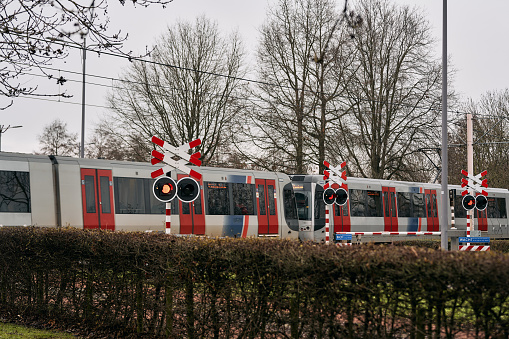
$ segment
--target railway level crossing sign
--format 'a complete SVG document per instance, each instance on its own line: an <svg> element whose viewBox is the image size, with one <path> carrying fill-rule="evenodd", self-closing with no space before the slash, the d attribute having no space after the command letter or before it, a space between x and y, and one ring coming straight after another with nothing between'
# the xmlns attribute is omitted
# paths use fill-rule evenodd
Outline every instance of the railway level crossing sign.
<svg viewBox="0 0 509 339"><path fill-rule="evenodd" d="M462 203L463 208L468 211L472 211L476 207L480 212L486 209L488 204L487 197L488 193L482 188L488 188L487 179L483 179L481 178L488 174L486 170L475 176L471 176L467 171L463 170L460 172L467 178L462 178L461 188L469 188L477 193L476 197L475 197L469 193L468 189L465 189L462 193L463 198ZM470 245L473 243L489 242L490 238L488 237L471 237L470 233L474 222L472 212L467 213L467 237L460 237L458 242L466 242L468 245L459 245L459 251L489 251L491 246L480 246Z"/></svg>
<svg viewBox="0 0 509 339"><path fill-rule="evenodd" d="M481 211L486 209L488 203L487 198L488 193L482 188L488 188L487 179L480 179L487 174L487 171L484 171L479 174L475 176L471 176L467 171L463 170L460 172L468 178L462 178L462 182L461 187L463 188L467 187L472 189L479 194L475 197L469 193L467 189L462 192L463 197L462 202L463 207L468 211L476 208Z"/></svg>
<svg viewBox="0 0 509 339"><path fill-rule="evenodd" d="M330 165L327 161L324 161L324 165L328 168L324 170L324 179L326 183L324 186L325 191L323 197L325 204L330 205L335 203L342 207L347 202L348 198L348 194L345 188L345 184L347 179L346 171L340 171L346 166L346 162L343 162L340 166L334 167ZM340 184L341 182L340 188L336 189L330 187L333 183Z"/></svg>
<svg viewBox="0 0 509 339"><path fill-rule="evenodd" d="M326 168L324 170L324 175L323 179L327 182L324 186L323 201L324 199L325 204L329 206L335 203L340 206L345 205L348 199L348 194L345 188L345 184L347 179L346 175L346 171L341 171L346 165L346 161L337 167L331 166L327 161L323 161ZM326 244L329 244L330 233L329 230L329 210L328 206L325 210L326 216L326 221L325 240ZM335 183L337 184L341 183L341 187L337 189L332 188L331 185Z"/></svg>
<svg viewBox="0 0 509 339"><path fill-rule="evenodd" d="M200 145L202 140L198 139L179 147L175 147L154 136L152 138L152 142L166 150L167 152L163 153L153 150L151 154L154 157L151 161L152 165L162 162L166 163L166 165L151 173L152 178L156 178L174 169L178 169L198 180L201 180L201 174L188 167L186 163L191 163L197 166L201 166L201 162L199 159L201 155L199 152L190 155L186 152L190 149ZM181 158L178 160L173 160L173 157Z"/></svg>
<svg viewBox="0 0 509 339"><path fill-rule="evenodd" d="M151 160L152 166L162 162L166 165L150 173L153 179L157 178L153 185L153 195L160 201L166 203L166 233L171 234L171 201L177 196L179 200L185 203L190 203L197 199L200 194L200 186L196 180L201 180L202 175L196 171L187 166L188 162L198 166L202 165L200 159L201 153L188 154L188 150L201 144L201 140L197 139L191 142L178 147L173 146L153 135L151 142L163 148L166 152L162 153L158 151L154 150L150 153L153 157ZM177 168L190 176L182 178L177 182L165 173L167 173Z"/></svg>

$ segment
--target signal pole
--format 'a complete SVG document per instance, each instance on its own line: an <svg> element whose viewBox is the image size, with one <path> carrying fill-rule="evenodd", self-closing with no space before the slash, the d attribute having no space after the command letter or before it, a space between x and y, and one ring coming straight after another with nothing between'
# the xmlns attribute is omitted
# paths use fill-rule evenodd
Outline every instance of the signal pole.
<svg viewBox="0 0 509 339"><path fill-rule="evenodd" d="M467 115L467 170L470 175L474 175L473 156L473 132L472 115L470 111ZM467 231L467 237L470 236L471 231L475 230L475 226L474 211L476 209L472 209L467 211L469 220L467 220L468 224ZM470 194L475 197L474 189L470 188L469 191Z"/></svg>
<svg viewBox="0 0 509 339"><path fill-rule="evenodd" d="M85 135L84 137L85 131L85 86L86 64L86 36L83 41L83 45L82 76L83 77L82 84L82 113L81 134L80 156L80 158L84 158L84 153Z"/></svg>
<svg viewBox="0 0 509 339"><path fill-rule="evenodd" d="M443 0L443 33L442 56L442 134L442 168L441 191L441 204L442 222L440 232L441 230L441 249L447 251L448 249L448 240L447 231L449 227L448 218L449 204L448 195L448 155L447 114L447 0Z"/></svg>

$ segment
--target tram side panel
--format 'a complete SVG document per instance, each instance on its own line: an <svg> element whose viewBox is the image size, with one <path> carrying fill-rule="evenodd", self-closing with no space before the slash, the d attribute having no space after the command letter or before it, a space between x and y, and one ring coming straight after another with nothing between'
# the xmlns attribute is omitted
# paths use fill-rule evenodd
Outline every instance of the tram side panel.
<svg viewBox="0 0 509 339"><path fill-rule="evenodd" d="M29 160L30 186L31 211L32 219L31 225L45 227L55 227L57 224L56 215L57 217L56 202L56 192L54 182L52 165L49 161L33 161Z"/></svg>
<svg viewBox="0 0 509 339"><path fill-rule="evenodd" d="M78 162L69 158L65 163L60 163L53 165L58 167L59 203L59 207L61 215L61 227L74 227L84 229L82 205L82 188L80 176L80 168Z"/></svg>

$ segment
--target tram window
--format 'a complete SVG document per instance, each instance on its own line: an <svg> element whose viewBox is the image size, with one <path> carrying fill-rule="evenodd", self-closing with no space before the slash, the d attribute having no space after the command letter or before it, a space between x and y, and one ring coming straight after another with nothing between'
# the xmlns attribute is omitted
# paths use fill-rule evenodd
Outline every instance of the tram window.
<svg viewBox="0 0 509 339"><path fill-rule="evenodd" d="M262 215L266 215L265 193L265 186L263 185L258 185L259 204L259 214Z"/></svg>
<svg viewBox="0 0 509 339"><path fill-rule="evenodd" d="M203 213L202 211L201 196L197 196L199 197L193 202L194 208L194 214L197 215L201 215Z"/></svg>
<svg viewBox="0 0 509 339"><path fill-rule="evenodd" d="M296 202L298 215L298 219L301 220L311 220L310 209L309 202L310 204L310 194L309 190L304 192L296 192L295 195Z"/></svg>
<svg viewBox="0 0 509 339"><path fill-rule="evenodd" d="M506 199L504 198L497 198L497 207L499 211L500 218L504 219L507 218L506 203Z"/></svg>
<svg viewBox="0 0 509 339"><path fill-rule="evenodd" d="M105 176L100 176L100 181L101 203L101 211L106 214L111 213L110 198L110 191L109 178Z"/></svg>
<svg viewBox="0 0 509 339"><path fill-rule="evenodd" d="M397 192L398 206L398 216L401 217L411 217L411 208L410 197L410 193L406 192Z"/></svg>
<svg viewBox="0 0 509 339"><path fill-rule="evenodd" d="M30 197L29 172L9 171L0 171L0 212L28 213L31 212Z"/></svg>
<svg viewBox="0 0 509 339"><path fill-rule="evenodd" d="M382 217L381 198L381 191L368 191L370 190L366 191L367 211L367 217Z"/></svg>
<svg viewBox="0 0 509 339"><path fill-rule="evenodd" d="M145 214L145 198L144 179L137 178L114 177L115 193L115 208L117 214Z"/></svg>
<svg viewBox="0 0 509 339"><path fill-rule="evenodd" d="M433 217L437 217L437 199L435 194L431 194L431 198L433 207L433 212L432 210L433 216Z"/></svg>
<svg viewBox="0 0 509 339"><path fill-rule="evenodd" d="M490 218L507 218L506 205L506 199L504 198L500 198L488 197L487 213L487 217Z"/></svg>
<svg viewBox="0 0 509 339"><path fill-rule="evenodd" d="M297 222L293 228L294 223L291 222L291 220L295 220L296 223L298 218L297 212L295 196L292 186L293 185L289 183L284 186L283 191L283 201L285 218L291 230L298 231L298 224Z"/></svg>
<svg viewBox="0 0 509 339"><path fill-rule="evenodd" d="M424 194L425 193L413 193L412 196L412 213L413 217L418 217L420 218L425 217L424 195Z"/></svg>
<svg viewBox="0 0 509 339"><path fill-rule="evenodd" d="M298 183L292 182L292 185L295 196L297 210L298 220L311 220L311 208L310 204L311 200L311 183Z"/></svg>
<svg viewBox="0 0 509 339"><path fill-rule="evenodd" d="M182 214L185 215L189 215L190 213L190 203L186 202L182 202Z"/></svg>
<svg viewBox="0 0 509 339"><path fill-rule="evenodd" d="M385 215L387 217L391 216L390 215L389 197L389 192L383 192L384 205Z"/></svg>
<svg viewBox="0 0 509 339"><path fill-rule="evenodd" d="M391 207L391 215L392 217L396 217L397 216L396 203L395 192L389 192Z"/></svg>
<svg viewBox="0 0 509 339"><path fill-rule="evenodd" d="M229 184L221 182L205 182L206 193L207 209L207 214L212 215L230 215L230 203Z"/></svg>
<svg viewBox="0 0 509 339"><path fill-rule="evenodd" d="M165 214L166 204L156 199L152 193L153 179L122 177L113 177L114 188L115 210L115 214ZM172 214L177 214L178 210L177 206L172 201Z"/></svg>
<svg viewBox="0 0 509 339"><path fill-rule="evenodd" d="M430 194L425 194L425 198L427 213L427 217L430 218L432 217L432 212L431 214L432 207L431 205Z"/></svg>
<svg viewBox="0 0 509 339"><path fill-rule="evenodd" d="M275 204L275 190L273 185L267 185L269 208L269 214L272 215L276 215Z"/></svg>
<svg viewBox="0 0 509 339"><path fill-rule="evenodd" d="M234 206L234 215L254 215L255 213L254 203L255 191L255 185L251 184L237 183L232 184L232 195Z"/></svg>
<svg viewBox="0 0 509 339"><path fill-rule="evenodd" d="M460 194L456 194L454 202L454 210L455 218L466 218L467 214L467 213L463 206L462 207L462 202L463 196Z"/></svg>
<svg viewBox="0 0 509 339"><path fill-rule="evenodd" d="M322 187L317 185L315 192L315 204L314 208L315 214L315 220L321 219L325 219L325 203L323 199L323 195L324 191Z"/></svg>
<svg viewBox="0 0 509 339"><path fill-rule="evenodd" d="M354 189L349 189L349 193L351 216L363 217L366 216L366 201L364 193L366 191Z"/></svg>
<svg viewBox="0 0 509 339"><path fill-rule="evenodd" d="M86 212L87 213L96 213L96 196L95 191L94 176L87 175L86 174L84 178L85 188Z"/></svg>
<svg viewBox="0 0 509 339"><path fill-rule="evenodd" d="M398 204L398 217L425 217L426 215L424 201L425 196L424 193L397 192Z"/></svg>
<svg viewBox="0 0 509 339"><path fill-rule="evenodd" d="M350 210L351 216L364 217L382 217L383 210L382 209L382 204L381 191L362 190L352 189L349 192Z"/></svg>

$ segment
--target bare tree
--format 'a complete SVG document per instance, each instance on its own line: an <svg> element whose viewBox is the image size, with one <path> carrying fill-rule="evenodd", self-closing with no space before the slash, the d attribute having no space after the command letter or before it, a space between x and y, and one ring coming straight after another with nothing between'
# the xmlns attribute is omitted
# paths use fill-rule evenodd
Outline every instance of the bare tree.
<svg viewBox="0 0 509 339"><path fill-rule="evenodd" d="M314 66L310 68L310 81L308 89L313 95L316 106L309 118L310 122L307 132L310 137L309 142L313 151L317 156L316 160L319 167L319 173L323 173L325 167L323 163L326 158L327 142L327 136L333 140L327 129L331 123L341 118L342 114L338 114L338 108L345 94L349 81L348 77L352 75L346 71L352 66L354 54L349 52L350 48L347 47L355 36L355 31L362 25L362 17L352 11L347 12L347 1L341 16L329 1L319 1L313 10L318 21L315 42L312 46ZM341 163L336 159L327 159L336 163Z"/></svg>
<svg viewBox="0 0 509 339"><path fill-rule="evenodd" d="M9 97L15 97L21 95L56 95L65 96L65 93L42 93L34 87L23 87L20 77L34 69L46 74L40 66L46 65L55 59L65 58L69 46L81 46L82 38L86 36L97 45L97 50L111 49L120 51L114 44L125 40L125 36L117 32L112 33L109 29L108 5L107 0L89 0L88 4L82 1L62 0L58 1L50 0L36 0L32 1L12 0L1 0L0 8L0 94ZM167 4L173 0L132 0L137 5L146 6L152 3ZM62 82L66 80L62 78L55 81ZM123 5L127 0L119 0Z"/></svg>
<svg viewBox="0 0 509 339"><path fill-rule="evenodd" d="M88 143L87 152L86 156L90 158L117 160L123 160L144 162L150 160L150 149L145 139L139 134L125 134L117 133L117 131L123 131L122 127L117 125L115 121L111 120L103 120L95 129Z"/></svg>
<svg viewBox="0 0 509 339"><path fill-rule="evenodd" d="M355 57L353 67L349 67L348 81L345 85L347 105L344 106L344 116L337 121L333 137L336 142L330 144L336 146L333 150L337 157L348 161L349 169L352 174L367 177L390 179L423 180L423 172L421 164L429 164L423 155L419 153L419 149L436 145L439 139L438 116L441 97L440 90L441 68L439 63L432 53L434 45L429 25L418 9L412 9L407 6L396 6L384 0L360 0L354 9L363 17L363 24L355 36L353 47L350 51Z"/></svg>
<svg viewBox="0 0 509 339"><path fill-rule="evenodd" d="M486 92L477 103L470 99L464 106L462 112L457 115L455 128L450 141L452 146L449 157L449 183L454 184L461 184L461 170L467 170L466 129L466 113L471 113L473 117L473 139L474 175L486 170L488 171L488 184L492 187L509 187L509 153L509 89L502 91Z"/></svg>
<svg viewBox="0 0 509 339"><path fill-rule="evenodd" d="M38 138L41 148L41 153L43 154L61 156L78 156L80 147L79 148L78 134L68 132L66 123L58 119L44 127L43 133Z"/></svg>
<svg viewBox="0 0 509 339"><path fill-rule="evenodd" d="M244 156L256 165L264 168L281 170L293 173L307 173L310 165L323 162L325 151L325 126L330 118L330 104L339 94L344 87L338 84L344 79L337 74L343 74L343 67L340 63L342 51L340 45L344 43L343 19L346 12L346 5L342 12L337 9L334 1L326 0L281 0L268 12L268 20L261 30L262 37L258 51L258 77L260 81L256 89L251 92L252 99L245 118L249 123L238 132L237 146ZM245 144L254 142L254 147L249 147Z"/></svg>
<svg viewBox="0 0 509 339"><path fill-rule="evenodd" d="M125 74L123 80L108 98L116 119L123 125L122 134L137 133L148 141L152 135L156 135L162 139L176 146L201 138L202 142L200 149L203 163L207 164L214 155L218 146L225 142L224 138L228 135L225 131L231 122L236 110L236 88L243 73L243 49L239 36L235 33L227 37L221 37L217 25L204 17L199 17L193 24L180 22L171 27L159 38L151 63L135 62Z"/></svg>

